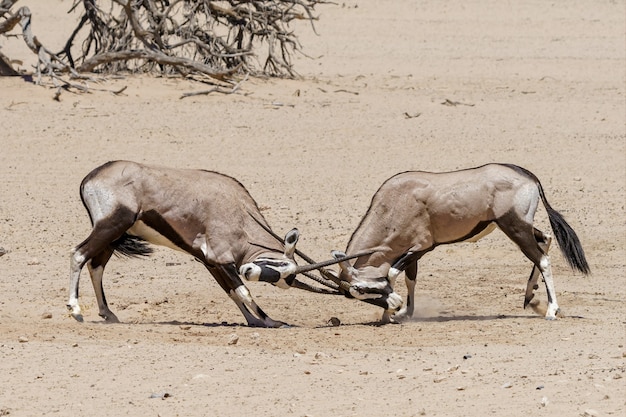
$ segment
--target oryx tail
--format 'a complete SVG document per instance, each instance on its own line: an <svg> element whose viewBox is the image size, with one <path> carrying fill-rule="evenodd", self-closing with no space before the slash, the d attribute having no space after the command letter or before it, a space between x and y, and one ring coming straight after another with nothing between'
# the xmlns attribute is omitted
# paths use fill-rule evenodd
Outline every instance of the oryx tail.
<svg viewBox="0 0 626 417"><path fill-rule="evenodd" d="M590 268L587 262L583 248L577 235L571 226L567 223L562 215L550 206L545 196L542 186L538 183L539 190L541 199L544 205L548 215L550 224L552 228L561 251L564 257L571 268L586 274L590 274Z"/></svg>

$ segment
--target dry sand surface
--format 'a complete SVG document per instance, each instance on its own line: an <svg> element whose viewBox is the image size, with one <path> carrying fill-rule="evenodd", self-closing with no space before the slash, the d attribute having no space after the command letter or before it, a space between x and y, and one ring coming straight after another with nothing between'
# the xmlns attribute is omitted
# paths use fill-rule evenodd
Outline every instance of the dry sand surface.
<svg viewBox="0 0 626 417"><path fill-rule="evenodd" d="M434 1L382 0L319 6L318 36L304 23L296 26L307 56L295 61L301 80L247 80L239 94L200 96L179 100L180 94L207 88L181 79L130 77L99 86L108 90L128 86L124 95L62 93L60 102L52 101L54 91L13 78L0 79L0 246L9 252L0 259L0 416L122 416L624 416L626 412L625 336L626 34L625 1ZM114 159L215 170L234 176L247 187L278 234L297 226L301 232L300 249L318 259L328 258L330 249L343 249L379 185L389 176L404 170L454 170L495 161L521 164L540 177L552 206L563 213L582 240L593 274L586 276L570 271L555 245L551 253L557 293L565 317L551 322L522 307L525 283L532 265L500 231L477 243L439 247L419 263L417 318L402 325L375 326L383 311L359 301L249 283L252 295L271 317L293 324L289 329L247 328L238 309L201 265L182 253L160 248L149 260L112 260L103 279L110 306L124 323L106 326L100 319L87 271L83 271L80 301L85 311L85 323L75 322L67 313L69 250L87 236L91 226L78 194L79 182L93 167ZM56 51L74 25L70 0L22 0L34 12L33 32ZM15 59L32 60L19 41L2 39L3 52ZM543 207L536 217L538 228L550 230ZM342 321L338 328L327 324L333 315ZM545 302L545 289L541 285L537 296ZM397 290L405 294L403 278Z"/></svg>

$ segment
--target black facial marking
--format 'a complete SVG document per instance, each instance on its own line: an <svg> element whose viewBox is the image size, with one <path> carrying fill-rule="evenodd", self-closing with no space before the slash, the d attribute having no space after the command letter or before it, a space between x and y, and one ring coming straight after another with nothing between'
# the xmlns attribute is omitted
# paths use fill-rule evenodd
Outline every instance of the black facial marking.
<svg viewBox="0 0 626 417"><path fill-rule="evenodd" d="M258 266L261 267L260 281L274 283L279 281L281 277L280 272L276 268L287 266L287 263L282 261L263 260L253 262ZM291 279L292 283L295 278L294 274L293 278ZM289 279L291 276L286 278Z"/></svg>

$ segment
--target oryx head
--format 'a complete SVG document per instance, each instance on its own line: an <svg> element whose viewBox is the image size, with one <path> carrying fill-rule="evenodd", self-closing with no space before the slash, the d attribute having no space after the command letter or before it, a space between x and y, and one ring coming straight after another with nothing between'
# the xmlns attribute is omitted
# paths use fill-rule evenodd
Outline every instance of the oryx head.
<svg viewBox="0 0 626 417"><path fill-rule="evenodd" d="M281 288L288 288L292 285L298 272L298 266L294 259L295 246L299 238L299 231L295 228L286 234L284 242L285 249L282 256L270 257L260 257L251 262L242 265L238 272L249 281L259 281L268 282Z"/></svg>
<svg viewBox="0 0 626 417"><path fill-rule="evenodd" d="M337 277L341 283L340 286L343 290L346 297L352 297L383 308L386 310L394 312L400 309L402 305L402 297L395 292L387 276L372 276L364 270L357 269L351 265L348 261L345 253L338 251L332 251L333 257L337 260L340 267L339 273Z"/></svg>

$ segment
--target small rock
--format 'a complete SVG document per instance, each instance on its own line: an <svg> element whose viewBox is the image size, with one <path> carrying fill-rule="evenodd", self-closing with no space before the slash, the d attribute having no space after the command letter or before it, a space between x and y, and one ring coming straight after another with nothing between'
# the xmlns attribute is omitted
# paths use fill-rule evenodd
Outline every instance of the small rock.
<svg viewBox="0 0 626 417"><path fill-rule="evenodd" d="M541 404L543 407L547 406L549 402L547 397L545 395L541 400Z"/></svg>
<svg viewBox="0 0 626 417"><path fill-rule="evenodd" d="M599 412L593 409L588 409L584 411L583 416L586 417L594 417L599 416Z"/></svg>
<svg viewBox="0 0 626 417"><path fill-rule="evenodd" d="M182 330L190 330L191 326L189 325L181 325L178 327Z"/></svg>
<svg viewBox="0 0 626 417"><path fill-rule="evenodd" d="M536 387L536 390L540 390L544 389L544 385L540 385Z"/></svg>
<svg viewBox="0 0 626 417"><path fill-rule="evenodd" d="M506 382L508 383L503 384L501 388L503 388L507 389L512 387L513 386L510 382Z"/></svg>
<svg viewBox="0 0 626 417"><path fill-rule="evenodd" d="M463 356L463 360L464 358L465 360L473 357L471 356L473 355L467 354Z"/></svg>
<svg viewBox="0 0 626 417"><path fill-rule="evenodd" d="M78 343L73 343L72 346L74 348L78 347Z"/></svg>
<svg viewBox="0 0 626 417"><path fill-rule="evenodd" d="M228 341L228 345L235 345L238 343L239 337L238 335L233 333L234 334L231 334Z"/></svg>
<svg viewBox="0 0 626 417"><path fill-rule="evenodd" d="M460 386L455 389L458 391L463 391L467 388L463 386L462 386Z"/></svg>
<svg viewBox="0 0 626 417"><path fill-rule="evenodd" d="M8 251L2 247L0 247L0 256L2 256L8 253Z"/></svg>
<svg viewBox="0 0 626 417"><path fill-rule="evenodd" d="M162 392L164 393L152 393L149 398L157 398L164 399L172 396L168 393L166 392Z"/></svg>
<svg viewBox="0 0 626 417"><path fill-rule="evenodd" d="M41 317L43 319L50 319L52 318L52 314L48 312L44 313L43 313Z"/></svg>
<svg viewBox="0 0 626 417"><path fill-rule="evenodd" d="M18 338L18 342L21 343L25 343L29 342L29 339L25 336L19 336Z"/></svg>
<svg viewBox="0 0 626 417"><path fill-rule="evenodd" d="M328 324L334 327L336 327L340 326L341 322L340 321L337 317L332 317L328 320Z"/></svg>

